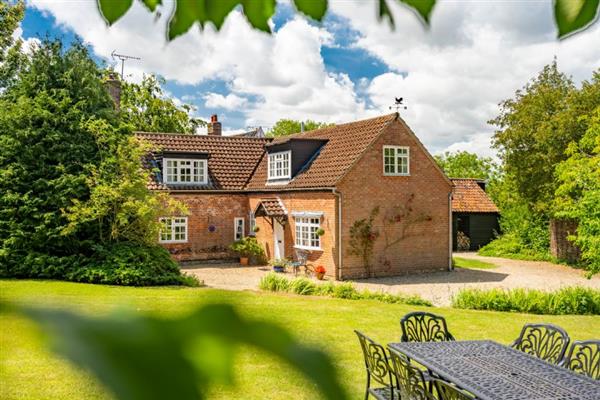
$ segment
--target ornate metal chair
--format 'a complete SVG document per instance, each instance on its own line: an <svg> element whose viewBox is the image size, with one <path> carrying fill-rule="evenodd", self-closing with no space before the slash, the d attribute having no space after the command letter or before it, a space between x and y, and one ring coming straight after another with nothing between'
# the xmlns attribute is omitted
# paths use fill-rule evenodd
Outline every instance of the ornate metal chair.
<svg viewBox="0 0 600 400"><path fill-rule="evenodd" d="M367 379L365 393L365 400L371 395L379 400L388 400L401 399L396 392L396 388L389 361L385 348L366 336L360 332L355 330L359 340L363 353L367 375ZM381 387L371 388L371 379L382 386Z"/></svg>
<svg viewBox="0 0 600 400"><path fill-rule="evenodd" d="M435 400L435 398L429 389L422 371L411 364L409 359L404 355L390 348L390 356L393 365L393 369L400 394L399 398L403 400Z"/></svg>
<svg viewBox="0 0 600 400"><path fill-rule="evenodd" d="M289 264L293 269L295 275L297 275L300 269L300 267L304 267L305 274L309 276L312 270L312 266L307 263L309 251L301 249L294 249L295 257L295 261L293 261Z"/></svg>
<svg viewBox="0 0 600 400"><path fill-rule="evenodd" d="M553 364L557 364L562 360L570 341L568 334L560 327L550 324L525 324L523 327L519 337L512 343L511 347L539 358Z"/></svg>
<svg viewBox="0 0 600 400"><path fill-rule="evenodd" d="M433 382L433 386L434 386L439 400L475 400L476 397L465 391L447 382L440 379L435 379Z"/></svg>
<svg viewBox="0 0 600 400"><path fill-rule="evenodd" d="M445 319L443 317L427 312L411 312L413 313L406 314L400 321L402 331L401 342L417 342L440 341L451 341L455 340L454 338L448 330Z"/></svg>
<svg viewBox="0 0 600 400"><path fill-rule="evenodd" d="M600 340L590 340L588 341L575 341L570 348L568 354L559 365L563 366L577 373L583 374L596 380L600 380Z"/></svg>

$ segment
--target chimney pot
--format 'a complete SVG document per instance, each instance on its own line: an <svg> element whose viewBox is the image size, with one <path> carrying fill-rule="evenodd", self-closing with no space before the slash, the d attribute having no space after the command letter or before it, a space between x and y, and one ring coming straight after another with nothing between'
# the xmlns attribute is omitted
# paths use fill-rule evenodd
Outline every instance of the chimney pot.
<svg viewBox="0 0 600 400"><path fill-rule="evenodd" d="M217 114L212 114L211 117L210 122L207 127L207 134L210 135L217 136L221 136L222 132L222 128L221 124L218 120Z"/></svg>

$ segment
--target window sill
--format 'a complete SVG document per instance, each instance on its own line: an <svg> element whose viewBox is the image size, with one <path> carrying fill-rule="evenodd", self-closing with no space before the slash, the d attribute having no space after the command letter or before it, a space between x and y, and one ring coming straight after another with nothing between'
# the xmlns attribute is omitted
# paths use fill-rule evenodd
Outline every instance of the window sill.
<svg viewBox="0 0 600 400"><path fill-rule="evenodd" d="M322 248L320 247L313 247L303 246L295 245L294 248L297 249L303 250L316 251L322 251Z"/></svg>
<svg viewBox="0 0 600 400"><path fill-rule="evenodd" d="M163 241L159 240L159 244L175 244L186 243L189 241L185 240L167 240Z"/></svg>
<svg viewBox="0 0 600 400"><path fill-rule="evenodd" d="M409 174L396 174L388 173L384 173L383 176L403 176L407 177L411 175Z"/></svg>

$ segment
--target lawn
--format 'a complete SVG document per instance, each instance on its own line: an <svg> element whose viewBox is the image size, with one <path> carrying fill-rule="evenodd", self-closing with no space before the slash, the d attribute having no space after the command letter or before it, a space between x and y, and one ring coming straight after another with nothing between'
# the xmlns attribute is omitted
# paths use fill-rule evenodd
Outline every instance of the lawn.
<svg viewBox="0 0 600 400"><path fill-rule="evenodd" d="M454 266L458 268L475 269L492 269L497 268L497 265L488 262L477 260L458 257L453 257Z"/></svg>
<svg viewBox="0 0 600 400"><path fill-rule="evenodd" d="M0 280L0 300L23 304L66 308L93 315L101 315L127 307L139 313L150 313L168 318L187 313L196 306L216 302L235 303L243 313L277 322L291 330L302 341L322 347L334 358L342 381L353 398L362 398L364 391L364 373L360 349L352 329L360 329L382 343L397 341L400 334L398 320L405 313L424 308L366 300L360 301L280 294L215 290L203 288L129 288L57 282ZM72 367L46 350L42 336L33 323L21 317L10 314L0 314L0 399L104 399L109 397L101 386L89 375ZM426 308L446 317L451 331L459 339L492 339L506 344L514 339L525 322L550 322L560 325L568 331L572 338L587 339L597 336L600 329L600 316L542 316L510 313L458 310L447 308ZM239 398L248 399L315 399L315 392L311 385L285 365L250 348L241 348L238 352L237 385L233 388L214 386L211 391L211 399Z"/></svg>

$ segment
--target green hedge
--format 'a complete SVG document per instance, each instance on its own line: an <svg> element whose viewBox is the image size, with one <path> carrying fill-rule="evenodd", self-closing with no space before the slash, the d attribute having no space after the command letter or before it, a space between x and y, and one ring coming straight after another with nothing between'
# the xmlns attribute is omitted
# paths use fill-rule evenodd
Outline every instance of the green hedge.
<svg viewBox="0 0 600 400"><path fill-rule="evenodd" d="M0 267L0 277L19 278L52 279L89 283L136 286L174 285L199 286L200 282L195 277L182 274L178 265L164 248L157 246L147 246L131 243L116 243L105 245L94 245L92 255L74 255L62 257L31 253L24 257L16 258Z"/></svg>
<svg viewBox="0 0 600 400"><path fill-rule="evenodd" d="M415 295L410 296L398 294L391 294L380 292L373 292L366 290L362 291L358 291L351 282L336 283L328 282L320 284L303 277L292 279L291 280L282 275L273 272L264 276L259 283L259 288L262 290L276 292L286 292L301 295L308 295L327 296L337 298L357 300L364 299L376 300L388 303L401 303L420 306L433 306L430 302Z"/></svg>
<svg viewBox="0 0 600 400"><path fill-rule="evenodd" d="M538 314L560 315L564 314L579 315L587 314L600 315L600 290L580 287L568 287L552 292L528 289L515 289L511 290L493 289L489 290L473 289L463 289L453 298L452 303L455 308L483 310L505 311Z"/></svg>

